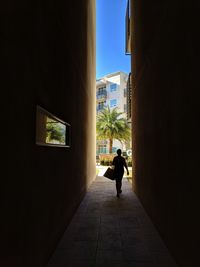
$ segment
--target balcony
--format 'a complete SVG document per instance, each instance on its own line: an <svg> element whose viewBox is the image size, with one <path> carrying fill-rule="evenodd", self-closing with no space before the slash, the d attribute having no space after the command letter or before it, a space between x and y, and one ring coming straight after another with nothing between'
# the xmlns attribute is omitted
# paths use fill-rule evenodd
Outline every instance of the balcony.
<svg viewBox="0 0 200 267"><path fill-rule="evenodd" d="M104 108L106 106L98 106L96 110L97 112L101 112Z"/></svg>
<svg viewBox="0 0 200 267"><path fill-rule="evenodd" d="M107 98L107 91L105 90L103 91L97 92L96 99L98 102L103 101L105 101Z"/></svg>

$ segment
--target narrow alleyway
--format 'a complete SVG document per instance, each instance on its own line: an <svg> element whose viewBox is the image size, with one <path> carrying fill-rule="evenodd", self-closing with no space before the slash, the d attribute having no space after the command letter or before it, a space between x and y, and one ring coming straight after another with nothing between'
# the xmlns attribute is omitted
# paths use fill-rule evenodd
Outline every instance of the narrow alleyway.
<svg viewBox="0 0 200 267"><path fill-rule="evenodd" d="M86 195L59 244L55 252L48 263L47 267L174 267L176 266L168 251L141 205L136 195L132 192L131 185L125 177L123 181L121 198L116 198L115 186L114 182L100 176L98 176L89 189Z"/></svg>

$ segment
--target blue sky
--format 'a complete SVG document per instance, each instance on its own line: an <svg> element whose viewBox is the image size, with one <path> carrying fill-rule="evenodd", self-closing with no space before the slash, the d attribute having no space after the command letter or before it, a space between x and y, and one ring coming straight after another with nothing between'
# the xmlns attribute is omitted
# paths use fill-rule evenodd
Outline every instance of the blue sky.
<svg viewBox="0 0 200 267"><path fill-rule="evenodd" d="M127 0L96 0L96 65L96 79L100 78L110 73L118 71L130 72L130 56L125 55L125 19Z"/></svg>

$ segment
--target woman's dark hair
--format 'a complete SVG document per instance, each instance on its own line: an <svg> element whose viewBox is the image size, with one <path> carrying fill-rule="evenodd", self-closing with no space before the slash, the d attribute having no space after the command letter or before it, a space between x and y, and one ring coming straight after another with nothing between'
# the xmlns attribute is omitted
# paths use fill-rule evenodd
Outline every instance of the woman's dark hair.
<svg viewBox="0 0 200 267"><path fill-rule="evenodd" d="M121 149L118 149L117 152L118 155L121 155L122 152Z"/></svg>

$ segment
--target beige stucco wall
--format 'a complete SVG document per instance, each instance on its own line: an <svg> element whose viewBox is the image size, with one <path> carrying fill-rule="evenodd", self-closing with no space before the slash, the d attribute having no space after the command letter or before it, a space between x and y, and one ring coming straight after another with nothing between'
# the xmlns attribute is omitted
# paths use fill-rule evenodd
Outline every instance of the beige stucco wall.
<svg viewBox="0 0 200 267"><path fill-rule="evenodd" d="M2 167L1 172L5 174L1 182L1 216L0 265L6 267L14 266L27 267L41 267L45 266L83 197L89 185L96 175L95 164L95 43L95 0L69 1L29 1L25 3L21 0L17 2L10 0L1 7L3 56L1 62L4 72L1 80L3 90L1 94L3 101L1 105L1 114L3 121L2 139L3 143L1 147L3 158L1 162ZM36 108L37 104L43 108L71 125L71 148L59 148L36 146Z"/></svg>
<svg viewBox="0 0 200 267"><path fill-rule="evenodd" d="M197 191L199 179L199 170L198 166L199 152L196 148L198 141L197 127L198 123L197 108L199 100L198 93L199 89L199 56L196 52L198 48L198 12L194 3L174 1L158 1L132 0L132 71L133 97L132 101L133 149L133 188L139 197L146 210L178 264L180 267L199 266L198 248L199 238L199 225L196 212L199 206L199 195Z"/></svg>

